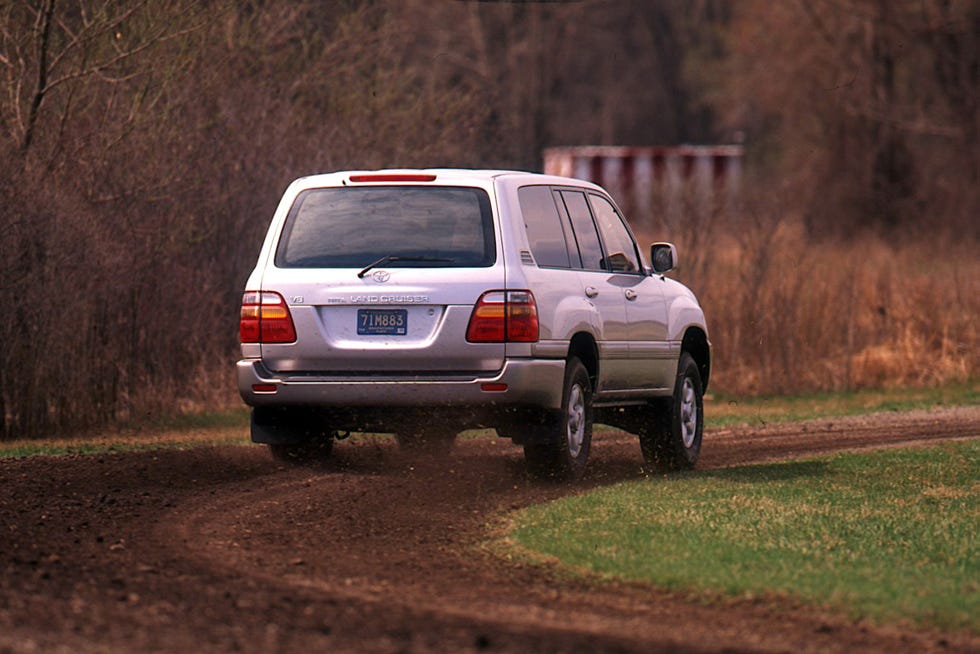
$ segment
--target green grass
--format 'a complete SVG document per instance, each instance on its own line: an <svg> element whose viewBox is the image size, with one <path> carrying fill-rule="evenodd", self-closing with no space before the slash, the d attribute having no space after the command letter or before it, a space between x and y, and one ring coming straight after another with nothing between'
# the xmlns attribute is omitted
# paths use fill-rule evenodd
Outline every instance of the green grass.
<svg viewBox="0 0 980 654"><path fill-rule="evenodd" d="M710 395L705 401L706 426L719 427L740 424L762 424L799 421L820 418L888 412L897 412L955 406L970 406L980 404L980 378L965 383L932 388L902 388L834 393L821 393L796 396L743 398L721 393Z"/></svg>
<svg viewBox="0 0 980 654"><path fill-rule="evenodd" d="M35 456L58 456L167 449L181 449L220 445L236 445L249 443L248 412L243 408L230 411L155 417L114 430L98 433L40 439L16 439L0 442L0 458Z"/></svg>
<svg viewBox="0 0 980 654"><path fill-rule="evenodd" d="M787 596L878 621L908 620L941 628L980 631L980 481L980 439L924 449L904 449L699 472L630 482L518 512L511 537L524 553L556 559L566 568L700 595Z"/></svg>
<svg viewBox="0 0 980 654"><path fill-rule="evenodd" d="M247 432L243 433L174 434L165 434L160 437L138 440L116 437L87 440L76 439L70 440L63 439L38 441L34 440L5 443L0 443L0 459L36 456L59 456L103 454L117 452L151 451L167 449L186 449L190 448L229 445L246 445L250 443Z"/></svg>
<svg viewBox="0 0 980 654"><path fill-rule="evenodd" d="M249 423L249 409L245 405L231 410L190 413L175 415L167 415L153 416L143 421L134 423L125 427L124 430L152 431L173 431L203 429L230 428L247 428Z"/></svg>

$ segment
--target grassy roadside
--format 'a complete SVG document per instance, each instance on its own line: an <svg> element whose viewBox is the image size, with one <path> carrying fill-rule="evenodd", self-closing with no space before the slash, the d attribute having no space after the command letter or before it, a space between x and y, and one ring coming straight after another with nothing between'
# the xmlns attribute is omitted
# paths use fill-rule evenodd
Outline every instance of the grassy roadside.
<svg viewBox="0 0 980 654"><path fill-rule="evenodd" d="M58 456L166 449L179 449L220 445L243 445L249 443L247 411L243 408L232 411L194 414L154 419L138 425L108 431L61 438L0 441L0 458L35 456Z"/></svg>
<svg viewBox="0 0 980 654"><path fill-rule="evenodd" d="M980 520L980 485L977 481L980 439L937 446L859 454L847 453L800 461L695 472L626 483L527 509L516 514L508 543L521 554L557 560L564 568L609 577L649 583L663 588L700 595L787 596L876 621L908 620L921 625L980 632L980 552L975 529Z"/></svg>
<svg viewBox="0 0 980 654"><path fill-rule="evenodd" d="M705 400L705 417L707 427L719 427L740 424L763 424L798 421L821 418L957 406L980 405L980 379L975 379L962 384L950 385L934 388L902 388L834 393L825 393L796 396L740 398L722 393L709 395Z"/></svg>

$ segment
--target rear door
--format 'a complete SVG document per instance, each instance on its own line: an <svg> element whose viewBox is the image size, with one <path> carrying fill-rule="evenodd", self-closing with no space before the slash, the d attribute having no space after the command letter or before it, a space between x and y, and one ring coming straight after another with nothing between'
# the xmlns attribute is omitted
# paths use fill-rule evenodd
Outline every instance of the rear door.
<svg viewBox="0 0 980 654"><path fill-rule="evenodd" d="M503 366L504 344L466 342L466 330L472 308L484 290L504 288L504 275L490 196L484 188L427 184L371 184L352 186L307 189L298 194L281 230L274 256L263 277L263 290L278 291L288 303L297 331L296 343L261 346L264 365L280 373L328 375L461 375L499 370Z"/></svg>
<svg viewBox="0 0 980 654"><path fill-rule="evenodd" d="M574 236L574 257L573 267L577 267L584 294L595 307L601 320L598 341L600 359L600 391L630 388L629 335L625 300L618 275L607 271L601 242L584 191L564 189L559 191L561 210L566 211Z"/></svg>

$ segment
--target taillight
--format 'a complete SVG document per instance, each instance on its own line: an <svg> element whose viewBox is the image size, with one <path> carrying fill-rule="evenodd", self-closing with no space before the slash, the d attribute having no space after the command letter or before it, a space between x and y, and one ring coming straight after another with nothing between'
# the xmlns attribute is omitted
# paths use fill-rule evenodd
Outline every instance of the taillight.
<svg viewBox="0 0 980 654"><path fill-rule="evenodd" d="M290 343L296 340L295 330L288 307L280 294L273 292L248 291L243 294L240 324L240 339L242 343Z"/></svg>
<svg viewBox="0 0 980 654"><path fill-rule="evenodd" d="M537 342L539 334L539 326L535 299L530 291L487 291L480 297L472 312L467 332L467 342Z"/></svg>
<svg viewBox="0 0 980 654"><path fill-rule="evenodd" d="M350 182L358 183L373 182L373 183L386 182L428 182L435 181L437 175L431 174L413 174L386 173L382 174L370 174L350 175Z"/></svg>

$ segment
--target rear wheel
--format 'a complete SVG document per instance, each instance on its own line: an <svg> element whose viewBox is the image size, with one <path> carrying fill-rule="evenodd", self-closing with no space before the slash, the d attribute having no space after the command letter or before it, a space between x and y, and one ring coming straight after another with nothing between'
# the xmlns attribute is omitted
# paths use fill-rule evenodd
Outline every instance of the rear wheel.
<svg viewBox="0 0 980 654"><path fill-rule="evenodd" d="M650 403L647 417L640 429L639 438L644 460L661 468L676 470L693 468L699 456L703 433L703 392L699 370L693 358L687 352L683 352L680 359L673 397Z"/></svg>
<svg viewBox="0 0 980 654"><path fill-rule="evenodd" d="M257 407L252 410L251 423L251 435L253 442L267 444L274 458L281 461L291 463L299 463L328 458L332 451L335 433L326 429L322 415L311 409L300 407Z"/></svg>
<svg viewBox="0 0 980 654"><path fill-rule="evenodd" d="M567 480L579 479L583 475L590 451L593 423L592 404L592 386L586 369L579 359L573 357L568 360L566 367L561 410L555 415L548 416L540 428L541 432L525 444L524 451L528 471L533 477Z"/></svg>

